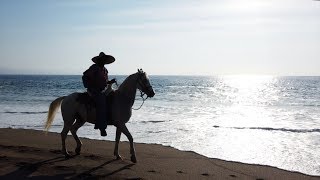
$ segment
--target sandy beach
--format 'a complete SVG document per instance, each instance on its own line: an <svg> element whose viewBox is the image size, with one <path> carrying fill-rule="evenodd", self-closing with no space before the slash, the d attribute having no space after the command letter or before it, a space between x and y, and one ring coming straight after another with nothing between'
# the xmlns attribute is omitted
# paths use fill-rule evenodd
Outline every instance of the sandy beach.
<svg viewBox="0 0 320 180"><path fill-rule="evenodd" d="M257 165L253 165L208 158L193 152L184 152L170 147L166 147L161 145L135 143L138 163L134 164L130 161L129 146L128 142L121 142L120 146L120 150L123 160L115 160L113 153L114 143L109 141L93 140L82 138L83 145L81 155L75 156L69 159L65 159L60 152L60 134L56 133L49 133L46 135L43 131L16 129L0 129L0 179L104 179L253 179L257 180L268 179L320 179L320 177L310 176L296 172L291 172L273 167ZM75 143L72 137L68 135L67 144L69 152L74 154Z"/></svg>

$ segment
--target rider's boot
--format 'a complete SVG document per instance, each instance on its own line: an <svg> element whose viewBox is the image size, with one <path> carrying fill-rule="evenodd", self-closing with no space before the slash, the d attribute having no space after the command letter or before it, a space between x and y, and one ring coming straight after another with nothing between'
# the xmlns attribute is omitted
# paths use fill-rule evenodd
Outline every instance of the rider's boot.
<svg viewBox="0 0 320 180"><path fill-rule="evenodd" d="M105 129L100 129L100 132L101 136L107 136L107 133Z"/></svg>

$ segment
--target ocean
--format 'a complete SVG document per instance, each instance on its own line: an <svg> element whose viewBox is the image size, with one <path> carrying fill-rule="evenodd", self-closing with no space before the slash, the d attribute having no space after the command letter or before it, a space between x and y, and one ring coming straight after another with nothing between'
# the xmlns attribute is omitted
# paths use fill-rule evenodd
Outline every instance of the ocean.
<svg viewBox="0 0 320 180"><path fill-rule="evenodd" d="M147 100L140 110L135 111L127 125L133 136L135 142L160 144L173 147L182 150L193 151L208 157L240 162L267 165L273 166L292 171L296 171L312 175L320 175L320 77L300 77L252 76L150 76L150 81L156 93L154 97ZM0 75L0 128L17 128L43 130L49 105L55 98L77 92L85 92L79 75ZM115 128L111 126L107 129L108 137L101 137L99 131L94 129L92 124L87 123L77 131L79 136L93 139L108 140L114 141L115 135ZM61 132L63 124L61 115L59 111L50 130L54 132ZM138 93L134 108L138 108L142 103ZM115 78L121 83L127 76L109 76ZM123 134L121 140L128 141Z"/></svg>

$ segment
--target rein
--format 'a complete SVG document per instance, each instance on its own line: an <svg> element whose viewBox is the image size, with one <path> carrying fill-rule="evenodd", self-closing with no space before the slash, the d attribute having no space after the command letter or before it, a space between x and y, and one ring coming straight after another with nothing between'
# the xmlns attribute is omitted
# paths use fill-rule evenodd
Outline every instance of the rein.
<svg viewBox="0 0 320 180"><path fill-rule="evenodd" d="M140 97L141 97L143 101L139 108L135 109L136 108L132 108L133 110L137 110L141 109L146 99L147 101L148 97L148 95L145 99L144 96L146 93L145 93L141 90L139 88L140 93ZM137 80L137 83L144 89L150 88L147 86L146 86L142 83L141 83L140 79L140 75Z"/></svg>
<svg viewBox="0 0 320 180"><path fill-rule="evenodd" d="M146 94L144 93L140 90L139 90L141 94L140 97L141 97L143 101L139 108L135 109L136 108L131 108L134 110L140 110L144 103L147 98L148 100L148 97L144 98L143 96Z"/></svg>
<svg viewBox="0 0 320 180"><path fill-rule="evenodd" d="M144 102L148 99L148 95L145 99L144 96L146 93L145 94L142 90L138 89L140 92L140 97L141 97L143 101L141 105L140 104L139 108L135 109L136 108L132 108L132 110L140 110L144 104ZM152 86L147 86L141 82L140 77L140 75L137 80L137 84L139 84L143 89L147 89L151 87ZM116 84L117 88L119 87L117 81L115 81L115 86Z"/></svg>

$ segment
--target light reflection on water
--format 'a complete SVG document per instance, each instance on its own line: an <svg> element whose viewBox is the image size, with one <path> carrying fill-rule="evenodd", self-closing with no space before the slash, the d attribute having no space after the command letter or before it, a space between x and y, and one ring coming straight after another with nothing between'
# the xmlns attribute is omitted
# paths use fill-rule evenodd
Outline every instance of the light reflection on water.
<svg viewBox="0 0 320 180"><path fill-rule="evenodd" d="M155 114L168 114L162 119L172 119L172 121L163 124L163 126L156 125L158 129L166 129L165 133L157 135L159 141L163 135L162 143L186 150L193 150L206 156L251 163L272 165L287 169L313 174L320 174L319 162L320 156L318 152L320 136L319 130L320 126L319 109L319 90L319 79L309 78L292 78L265 76L228 76L209 78L210 82L196 84L196 80L189 84L169 86L168 89L173 88L174 90L171 96L173 102L162 104L164 108L173 107L175 108ZM225 127L237 127L235 128L223 128ZM172 140L167 143L168 139Z"/></svg>
<svg viewBox="0 0 320 180"><path fill-rule="evenodd" d="M128 126L136 142L149 143L157 143L171 146L184 150L191 150L210 157L257 164L264 164L311 174L320 175L320 81L320 77L290 77L256 76L184 77L178 76L150 76L151 82L156 93L155 97L147 100L141 110L134 112ZM11 126L38 129L43 125L46 114L2 113L6 112L46 111L51 99L73 92L82 87L74 84L80 77L63 78L64 88L60 90L61 85L53 85L52 82L59 82L59 77L55 79L49 79L51 83L40 82L41 88L37 86L36 93L42 88L42 93L38 96L20 82L23 90L20 95L10 94L11 89L3 91L7 94L0 96L4 103L0 103L1 112L0 119L7 120L1 122L1 127ZM99 138L99 132L94 130L92 125L87 124L78 131L80 136L89 138L114 140L115 128L108 126L108 138ZM62 123L61 115L57 114L52 131L60 132ZM141 100L137 100L135 106L139 107ZM54 97L47 96L51 90ZM121 140L127 140L123 135ZM14 99L21 99L18 103ZM32 98L29 94L36 98Z"/></svg>

